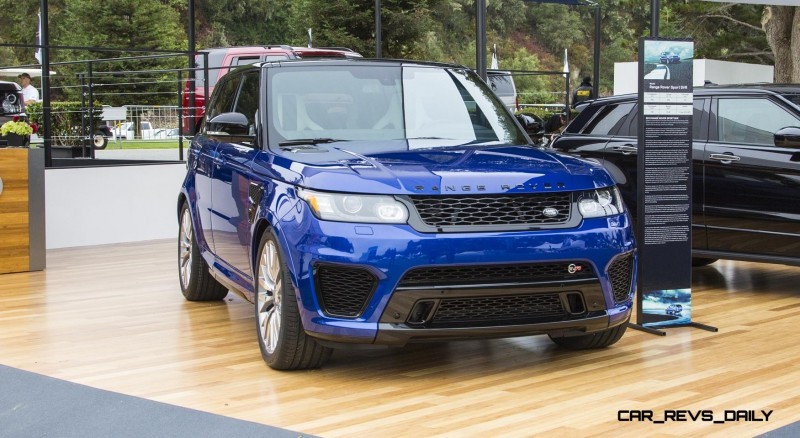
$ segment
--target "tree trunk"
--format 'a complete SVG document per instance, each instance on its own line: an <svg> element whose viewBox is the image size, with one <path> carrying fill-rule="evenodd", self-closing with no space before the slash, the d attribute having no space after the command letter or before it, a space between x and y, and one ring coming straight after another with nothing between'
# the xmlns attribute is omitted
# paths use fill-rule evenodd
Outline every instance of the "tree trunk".
<svg viewBox="0 0 800 438"><path fill-rule="evenodd" d="M793 65L791 81L793 83L800 83L800 7L795 7L792 29L791 42L790 49L791 47L791 57L793 60Z"/></svg>
<svg viewBox="0 0 800 438"><path fill-rule="evenodd" d="M800 23L800 8L791 6L766 6L762 20L762 26L766 34L767 41L775 55L774 82L781 83L800 82L800 32L797 28Z"/></svg>

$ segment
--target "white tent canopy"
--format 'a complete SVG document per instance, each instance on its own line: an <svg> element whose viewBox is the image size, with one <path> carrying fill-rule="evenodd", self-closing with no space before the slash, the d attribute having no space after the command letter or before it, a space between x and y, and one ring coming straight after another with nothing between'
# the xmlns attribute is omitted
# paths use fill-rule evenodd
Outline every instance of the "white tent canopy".
<svg viewBox="0 0 800 438"><path fill-rule="evenodd" d="M12 77L16 78L23 73L28 73L32 77L40 77L42 70L34 68L7 68L5 69L0 69L0 77ZM50 76L56 75L56 72L50 70Z"/></svg>

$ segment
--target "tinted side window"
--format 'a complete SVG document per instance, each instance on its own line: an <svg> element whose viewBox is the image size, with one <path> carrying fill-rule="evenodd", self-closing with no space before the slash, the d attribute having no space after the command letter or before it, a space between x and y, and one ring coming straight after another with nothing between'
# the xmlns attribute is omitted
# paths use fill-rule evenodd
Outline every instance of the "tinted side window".
<svg viewBox="0 0 800 438"><path fill-rule="evenodd" d="M743 143L769 145L774 145L773 134L783 127L798 125L798 119L772 101L761 98L750 99L742 98L725 98L718 101L718 121L717 125L719 141L731 143Z"/></svg>
<svg viewBox="0 0 800 438"><path fill-rule="evenodd" d="M241 77L237 75L238 76L227 77L223 79L215 90L213 100L208 107L207 118L209 120L218 115L225 112L230 112L232 107L238 85Z"/></svg>
<svg viewBox="0 0 800 438"><path fill-rule="evenodd" d="M285 54L281 54L277 55L268 55L265 57L265 61L279 61L289 59L289 56Z"/></svg>
<svg viewBox="0 0 800 438"><path fill-rule="evenodd" d="M243 77L234 111L244 114L248 118L250 135L255 135L255 116L258 108L259 92L259 76L257 71L247 72Z"/></svg>
<svg viewBox="0 0 800 438"><path fill-rule="evenodd" d="M707 140L707 126L706 122L708 110L704 107L707 101L704 99L694 99L693 126L693 139L698 140ZM624 137L638 137L638 105L634 105L634 107L628 116L624 119L620 128L616 135Z"/></svg>
<svg viewBox="0 0 800 438"><path fill-rule="evenodd" d="M609 105L601 110L598 115L594 118L583 132L584 134L603 135L612 135L617 132L635 104L630 102L613 105Z"/></svg>
<svg viewBox="0 0 800 438"><path fill-rule="evenodd" d="M632 110L627 116L620 120L620 127L617 132L616 136L625 137L634 137L634 138L638 136L638 104L634 104Z"/></svg>
<svg viewBox="0 0 800 438"><path fill-rule="evenodd" d="M600 105L591 105L591 104L586 107L573 119L570 122L564 130L565 133L577 134L577 133L581 132L581 128L585 126L601 108Z"/></svg>
<svg viewBox="0 0 800 438"><path fill-rule="evenodd" d="M693 105L693 117L692 121L693 125L693 129L692 138L695 140L707 140L708 134L708 128L706 120L708 119L708 110L706 106L707 100L705 99L695 99Z"/></svg>
<svg viewBox="0 0 800 438"><path fill-rule="evenodd" d="M248 65L256 63L260 61L259 56L241 56L233 59L232 66L237 66Z"/></svg>
<svg viewBox="0 0 800 438"><path fill-rule="evenodd" d="M788 93L786 94L782 94L782 96L798 106L800 106L800 94L792 94Z"/></svg>

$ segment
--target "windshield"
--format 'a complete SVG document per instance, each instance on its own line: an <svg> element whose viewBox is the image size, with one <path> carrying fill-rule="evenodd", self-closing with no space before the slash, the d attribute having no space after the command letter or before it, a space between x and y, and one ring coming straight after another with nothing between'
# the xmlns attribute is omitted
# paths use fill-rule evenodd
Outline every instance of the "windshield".
<svg viewBox="0 0 800 438"><path fill-rule="evenodd" d="M301 140L350 141L375 141L408 140L409 147L438 147L484 143L523 144L527 142L512 119L490 91L474 73L465 69L448 69L440 67L409 67L374 65L351 65L347 66L290 67L273 68L269 70L270 92L268 96L269 132L271 145Z"/></svg>

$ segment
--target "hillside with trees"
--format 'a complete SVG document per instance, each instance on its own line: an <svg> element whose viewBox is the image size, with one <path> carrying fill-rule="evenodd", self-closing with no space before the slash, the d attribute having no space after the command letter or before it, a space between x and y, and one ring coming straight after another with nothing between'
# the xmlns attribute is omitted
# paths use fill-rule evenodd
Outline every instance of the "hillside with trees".
<svg viewBox="0 0 800 438"><path fill-rule="evenodd" d="M195 0L197 48L240 45L286 44L304 46L307 42L307 28L312 28L314 46L347 46L369 57L375 55L374 0ZM694 38L696 57L776 65L776 80L800 82L800 8L690 1L663 3L661 14L661 36ZM49 5L51 44L65 46L94 46L120 49L115 53L71 50L52 50L51 62L140 55L125 49L185 50L187 46L186 23L188 3L184 0L50 0ZM538 3L519 0L488 0L487 23L489 48L496 44L501 69L562 71L564 49L568 49L573 83L592 73L594 11L593 7ZM453 62L475 67L475 0L382 0L383 57ZM599 0L602 10L601 63L601 94L610 93L614 62L636 60L637 38L649 34L649 0ZM14 10L16 19L8 15L0 31L1 43L34 44L39 1L0 0L2 10ZM527 91L526 99L540 103L555 101L564 82L560 76L522 77L520 88ZM162 59L135 60L103 65L100 70L138 70L187 66L185 56ZM36 64L32 49L0 47L0 65ZM82 69L82 65L61 66L59 73L67 77ZM65 88L56 93L73 98L75 91Z"/></svg>

